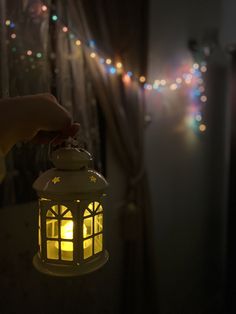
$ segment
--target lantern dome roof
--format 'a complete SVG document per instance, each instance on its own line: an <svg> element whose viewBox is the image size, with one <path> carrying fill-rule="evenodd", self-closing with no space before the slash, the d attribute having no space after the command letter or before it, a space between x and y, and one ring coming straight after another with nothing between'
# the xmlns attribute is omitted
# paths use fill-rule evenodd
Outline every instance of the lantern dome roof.
<svg viewBox="0 0 236 314"><path fill-rule="evenodd" d="M87 198L92 194L99 195L103 194L108 185L108 184L104 177L96 171L88 168L89 163L92 159L91 155L87 151L74 148L61 148L53 153L52 160L56 168L49 169L37 178L33 185L33 187L37 192L39 196L48 198L68 200L73 200Z"/></svg>

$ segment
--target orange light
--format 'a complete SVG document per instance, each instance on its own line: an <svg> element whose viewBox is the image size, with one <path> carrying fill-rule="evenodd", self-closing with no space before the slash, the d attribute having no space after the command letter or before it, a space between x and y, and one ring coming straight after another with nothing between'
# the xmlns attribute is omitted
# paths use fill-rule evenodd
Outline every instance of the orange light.
<svg viewBox="0 0 236 314"><path fill-rule="evenodd" d="M129 82L130 84L131 79L129 75L127 74L123 75L123 79L122 77L123 82L128 84Z"/></svg>
<svg viewBox="0 0 236 314"><path fill-rule="evenodd" d="M206 125L205 124L202 124L199 126L199 130L202 132L206 131Z"/></svg>
<svg viewBox="0 0 236 314"><path fill-rule="evenodd" d="M140 76L139 80L142 84L143 83L146 81L146 77L144 76Z"/></svg>

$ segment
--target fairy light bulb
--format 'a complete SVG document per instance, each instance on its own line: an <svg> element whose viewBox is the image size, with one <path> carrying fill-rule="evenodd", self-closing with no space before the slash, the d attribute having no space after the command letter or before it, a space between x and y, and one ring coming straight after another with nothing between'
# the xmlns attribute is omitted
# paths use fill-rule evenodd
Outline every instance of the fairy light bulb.
<svg viewBox="0 0 236 314"><path fill-rule="evenodd" d="M144 76L140 76L139 80L142 84L143 83L146 81L146 77Z"/></svg>
<svg viewBox="0 0 236 314"><path fill-rule="evenodd" d="M96 57L96 53L92 52L91 54L90 52L90 56L91 58L95 58Z"/></svg>
<svg viewBox="0 0 236 314"><path fill-rule="evenodd" d="M48 8L47 7L46 5L42 5L41 10L44 12L46 12Z"/></svg>
<svg viewBox="0 0 236 314"><path fill-rule="evenodd" d="M204 95L202 96L200 97L202 98L200 98L202 102L206 102L207 101L207 97Z"/></svg>
<svg viewBox="0 0 236 314"><path fill-rule="evenodd" d="M126 73L122 78L123 82L128 84L129 82L130 84L131 79L129 75Z"/></svg>
<svg viewBox="0 0 236 314"><path fill-rule="evenodd" d="M206 131L206 125L205 124L202 124L199 126L199 130L202 132Z"/></svg>
<svg viewBox="0 0 236 314"><path fill-rule="evenodd" d="M68 32L68 27L64 26L62 29L62 30L64 33Z"/></svg>
<svg viewBox="0 0 236 314"><path fill-rule="evenodd" d="M26 54L29 56L33 55L32 54L32 51L31 50L27 50Z"/></svg>
<svg viewBox="0 0 236 314"><path fill-rule="evenodd" d="M112 60L108 58L106 60L106 64L110 65L112 62Z"/></svg>
<svg viewBox="0 0 236 314"><path fill-rule="evenodd" d="M6 20L5 23L6 26L10 26L11 22L10 20Z"/></svg>
<svg viewBox="0 0 236 314"><path fill-rule="evenodd" d="M80 40L76 40L75 42L76 46L80 46L81 45L81 41Z"/></svg>
<svg viewBox="0 0 236 314"><path fill-rule="evenodd" d="M121 69L123 66L121 62L117 62L116 65L117 69Z"/></svg>
<svg viewBox="0 0 236 314"><path fill-rule="evenodd" d="M202 116L199 114L197 114L195 118L196 120L200 122L202 120Z"/></svg>
<svg viewBox="0 0 236 314"><path fill-rule="evenodd" d="M12 35L11 33L11 38L14 39L16 38L16 34L14 32Z"/></svg>
<svg viewBox="0 0 236 314"><path fill-rule="evenodd" d="M201 66L200 71L201 69L201 72L205 73L207 71L207 67L205 66Z"/></svg>
<svg viewBox="0 0 236 314"><path fill-rule="evenodd" d="M53 14L55 15L52 15L51 20L52 18L52 21L56 22L58 19L57 15Z"/></svg>
<svg viewBox="0 0 236 314"><path fill-rule="evenodd" d="M162 79L160 82L161 85L164 86L165 86L167 82L166 81L165 79Z"/></svg>
<svg viewBox="0 0 236 314"><path fill-rule="evenodd" d="M193 69L197 70L198 68L199 70L199 64L198 63L194 63L193 65Z"/></svg>
<svg viewBox="0 0 236 314"><path fill-rule="evenodd" d="M174 91L175 90L178 88L177 84L174 83L170 85L170 90Z"/></svg>
<svg viewBox="0 0 236 314"><path fill-rule="evenodd" d="M177 78L176 79L176 83L181 84L182 83L182 79L179 77Z"/></svg>

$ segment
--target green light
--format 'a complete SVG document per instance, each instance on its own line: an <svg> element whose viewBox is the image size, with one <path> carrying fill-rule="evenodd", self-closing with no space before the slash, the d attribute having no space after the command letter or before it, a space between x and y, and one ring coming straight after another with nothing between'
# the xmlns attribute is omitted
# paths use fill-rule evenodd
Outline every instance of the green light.
<svg viewBox="0 0 236 314"><path fill-rule="evenodd" d="M53 21L57 21L58 19L57 15L52 15L52 17L51 17Z"/></svg>
<svg viewBox="0 0 236 314"><path fill-rule="evenodd" d="M38 58L42 58L42 53L38 52L37 54L36 52L36 57Z"/></svg>

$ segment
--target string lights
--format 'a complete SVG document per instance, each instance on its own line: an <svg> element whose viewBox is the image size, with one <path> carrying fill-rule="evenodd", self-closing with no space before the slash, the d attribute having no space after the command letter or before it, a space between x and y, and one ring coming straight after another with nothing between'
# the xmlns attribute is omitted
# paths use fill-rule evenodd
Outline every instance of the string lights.
<svg viewBox="0 0 236 314"><path fill-rule="evenodd" d="M142 75L137 76L130 71L125 70L121 60L115 61L110 58L99 53L94 40L90 40L89 42L84 41L80 38L77 38L70 28L62 23L57 14L53 13L50 18L53 23L57 23L59 30L72 40L76 47L80 48L82 46L88 49L90 58L94 60L100 64L109 75L121 75L124 84L129 85L133 81L139 82L140 86L147 92L151 91L164 94L166 92L175 92L182 88L186 88L188 90L190 97L190 106L189 113L190 111L189 123L194 129L202 133L206 131L206 125L203 120L203 112L207 101L207 97L205 93L204 76L207 71L207 65L205 61L198 63L194 63L190 66L185 66L178 70L178 74L176 77L168 78L157 78L152 82L148 82L146 77ZM34 57L33 61L36 61L44 57L43 52L40 51L34 52L30 48L20 52L20 60L24 60L27 57ZM16 24L8 18L5 22L5 24L9 29L9 40L13 41L17 38L16 29ZM41 7L41 14L48 14L48 8L44 3ZM15 46L13 46L11 50L14 53L18 52ZM30 68L35 69L33 65Z"/></svg>

